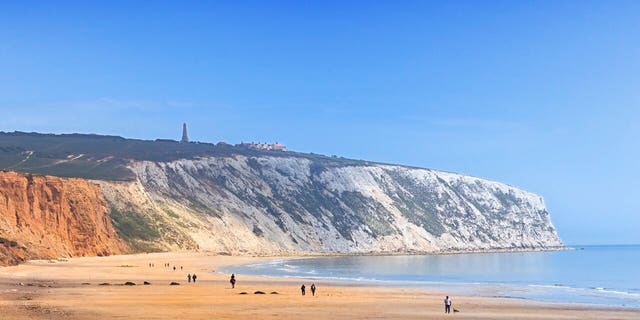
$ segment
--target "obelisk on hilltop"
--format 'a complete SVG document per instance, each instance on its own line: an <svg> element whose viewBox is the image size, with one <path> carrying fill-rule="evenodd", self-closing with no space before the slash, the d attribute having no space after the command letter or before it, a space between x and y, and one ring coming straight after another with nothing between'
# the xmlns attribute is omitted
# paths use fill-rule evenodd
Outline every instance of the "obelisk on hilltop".
<svg viewBox="0 0 640 320"><path fill-rule="evenodd" d="M185 123L183 123L182 137L181 140L182 143L188 143L189 141L188 135L187 132L187 124Z"/></svg>

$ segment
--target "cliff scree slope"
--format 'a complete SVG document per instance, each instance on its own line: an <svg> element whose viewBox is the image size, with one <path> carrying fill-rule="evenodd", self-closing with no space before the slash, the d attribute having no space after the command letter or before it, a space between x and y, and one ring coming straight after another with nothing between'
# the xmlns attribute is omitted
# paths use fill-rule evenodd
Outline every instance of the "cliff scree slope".
<svg viewBox="0 0 640 320"><path fill-rule="evenodd" d="M115 217L128 221L138 221L138 229L158 230L153 238L132 240L158 246L160 250L189 247L236 254L340 253L389 253L513 249L532 249L562 246L541 196L502 183L441 171L380 164L345 164L339 161L321 161L293 156L267 156L251 157L237 155L228 157L214 157L166 162L136 161L128 166L137 178L134 182L99 182Z"/></svg>
<svg viewBox="0 0 640 320"><path fill-rule="evenodd" d="M114 253L121 250L119 239L132 251L205 250L235 254L342 253L406 253L482 250L542 249L562 246L542 198L530 192L501 183L464 175L435 170L302 153L259 150L222 143L182 143L167 140L149 141L110 136L75 134L58 135L16 132L0 133L0 169L44 175L91 179L92 184L86 180L46 177L16 176L6 181L1 192L0 250L12 250L11 255L18 257Z"/></svg>
<svg viewBox="0 0 640 320"><path fill-rule="evenodd" d="M79 256L111 255L123 252L127 247L118 237L111 223L103 194L98 186L83 179L70 179L47 176L36 176L14 172L0 171L0 265L14 264L29 259L40 259Z"/></svg>

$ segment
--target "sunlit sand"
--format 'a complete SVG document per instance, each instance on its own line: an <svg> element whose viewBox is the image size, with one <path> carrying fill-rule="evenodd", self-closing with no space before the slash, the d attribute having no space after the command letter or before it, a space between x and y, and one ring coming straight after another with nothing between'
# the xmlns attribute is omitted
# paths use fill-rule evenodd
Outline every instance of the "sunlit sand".
<svg viewBox="0 0 640 320"><path fill-rule="evenodd" d="M222 268L232 269L233 265L255 262L268 258L214 256L203 253L159 253L104 257L70 259L66 261L35 261L19 266L0 268L0 313L2 319L304 319L444 319L448 318L481 319L639 319L640 310L632 309L544 303L515 299L453 296L453 308L460 311L445 316L442 300L447 293L421 289L337 284L311 279L299 279L237 275L236 289L231 289L228 275L217 271ZM198 275L196 284L187 282L187 273ZM299 291L302 283L307 284L307 294L303 297ZM314 282L318 288L315 296L311 295L309 287ZM135 282L135 286L123 286L126 281ZM164 263L170 263L171 267L164 267ZM168 285L175 281L181 285ZM266 294L253 294L259 290ZM144 280L152 284L143 285Z"/></svg>

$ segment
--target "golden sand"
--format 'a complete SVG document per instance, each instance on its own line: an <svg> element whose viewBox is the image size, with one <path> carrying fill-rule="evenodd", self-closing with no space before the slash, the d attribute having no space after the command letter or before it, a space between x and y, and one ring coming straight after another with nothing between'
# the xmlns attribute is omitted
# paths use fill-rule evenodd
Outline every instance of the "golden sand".
<svg viewBox="0 0 640 320"><path fill-rule="evenodd" d="M636 319L640 319L640 310L636 309L543 303L517 299L453 296L453 307L461 312L445 315L442 301L445 293L421 289L346 285L308 279L295 279L238 275L236 289L231 289L228 275L213 271L238 264L256 262L265 258L213 256L202 253L161 253L88 258L77 258L66 261L33 261L19 266L0 268L0 319L241 319ZM198 275L197 283L187 283L188 273ZM315 296L311 296L309 286L314 281L318 289ZM304 282L307 286L307 296L300 296L300 286ZM135 286L122 285L128 281L135 282ZM180 282L178 286L169 286L172 281ZM163 267L164 263L171 263L171 268ZM147 280L152 285L141 285ZM266 294L253 294L259 290Z"/></svg>

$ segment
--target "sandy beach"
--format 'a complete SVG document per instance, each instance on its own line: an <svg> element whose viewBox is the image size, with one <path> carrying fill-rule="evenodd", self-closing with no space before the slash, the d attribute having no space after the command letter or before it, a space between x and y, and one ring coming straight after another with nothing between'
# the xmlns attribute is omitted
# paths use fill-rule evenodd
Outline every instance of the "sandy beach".
<svg viewBox="0 0 640 320"><path fill-rule="evenodd" d="M23 265L0 268L0 319L305 319L445 319L449 318L470 319L640 319L640 310L636 309L564 304L543 303L518 299L453 296L454 308L460 311L449 315L443 313L442 299L446 293L421 289L337 284L309 279L296 279L239 275L235 290L230 288L229 275L216 272L220 268L262 260L266 258L217 256L201 253L160 253L45 261L32 261ZM188 273L198 275L197 283L187 283ZM310 294L309 286L314 281L318 288L315 297ZM307 296L300 295L300 286L304 282L307 286ZM135 286L122 285L128 281L135 282ZM171 263L171 268L164 267L164 263ZM266 294L253 294L259 290ZM169 285L174 281L181 285ZM144 280L152 284L143 285Z"/></svg>

